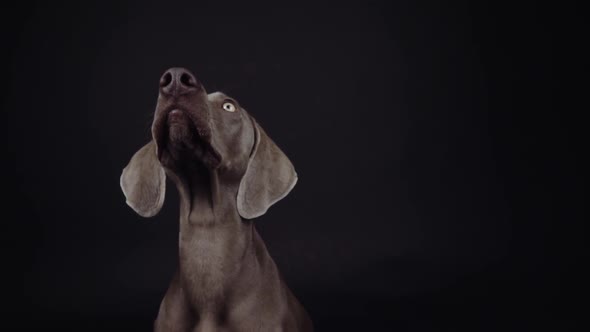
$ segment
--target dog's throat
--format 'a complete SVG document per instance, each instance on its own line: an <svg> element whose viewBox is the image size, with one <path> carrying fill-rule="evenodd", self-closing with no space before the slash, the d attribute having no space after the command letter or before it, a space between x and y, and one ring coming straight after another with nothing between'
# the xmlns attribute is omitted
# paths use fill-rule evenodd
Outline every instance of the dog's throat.
<svg viewBox="0 0 590 332"><path fill-rule="evenodd" d="M189 177L189 186L190 206L188 219L191 224L198 224L207 225L215 223L216 217L215 211L220 202L220 194L218 176L216 171L206 169L198 172L198 174L192 173Z"/></svg>

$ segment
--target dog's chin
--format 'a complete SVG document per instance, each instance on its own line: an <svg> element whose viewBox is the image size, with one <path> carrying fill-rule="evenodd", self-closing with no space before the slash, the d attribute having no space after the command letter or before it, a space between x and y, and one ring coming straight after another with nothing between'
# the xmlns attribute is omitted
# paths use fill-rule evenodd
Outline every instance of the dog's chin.
<svg viewBox="0 0 590 332"><path fill-rule="evenodd" d="M157 140L161 152L159 157L162 164L170 168L173 168L186 162L196 162L210 169L218 168L222 160L205 137L201 137L195 125L192 121L184 112L177 110L173 110L168 114L167 119L163 127L159 132L160 139Z"/></svg>
<svg viewBox="0 0 590 332"><path fill-rule="evenodd" d="M188 117L182 112L178 110L173 110L168 114L166 124L167 140L170 146L177 149L191 148L196 135L196 130Z"/></svg>

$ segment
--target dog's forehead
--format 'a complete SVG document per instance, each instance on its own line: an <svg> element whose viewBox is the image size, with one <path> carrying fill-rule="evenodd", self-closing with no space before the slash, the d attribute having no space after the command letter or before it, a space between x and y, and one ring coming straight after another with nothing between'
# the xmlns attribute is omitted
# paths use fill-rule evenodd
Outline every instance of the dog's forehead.
<svg viewBox="0 0 590 332"><path fill-rule="evenodd" d="M229 98L227 95L222 92L216 91L218 92L215 92L208 94L208 99L211 101L222 101Z"/></svg>

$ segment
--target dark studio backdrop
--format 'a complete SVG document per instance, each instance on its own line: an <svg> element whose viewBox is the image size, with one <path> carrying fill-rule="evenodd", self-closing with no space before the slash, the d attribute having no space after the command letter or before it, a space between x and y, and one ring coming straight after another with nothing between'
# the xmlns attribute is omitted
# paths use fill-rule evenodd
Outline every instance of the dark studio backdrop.
<svg viewBox="0 0 590 332"><path fill-rule="evenodd" d="M545 326L560 331L577 328L582 310L573 304L579 293L578 265L582 263L582 187L574 144L577 134L567 129L565 116L554 108L553 56L556 24L553 8L531 3L400 1L266 5L242 3L159 2L127 2L2 4L3 85L2 94L2 190L8 199L2 199L3 291L3 321L18 324L14 330L149 331L177 262L178 196L170 182L164 210L151 220L138 217L126 204L119 187L119 175L133 153L149 140L149 130L156 101L159 76L171 66L190 68L210 92L220 90L236 98L253 115L291 159L300 177L294 191L255 223L292 290L309 311L318 331L521 331Z"/></svg>

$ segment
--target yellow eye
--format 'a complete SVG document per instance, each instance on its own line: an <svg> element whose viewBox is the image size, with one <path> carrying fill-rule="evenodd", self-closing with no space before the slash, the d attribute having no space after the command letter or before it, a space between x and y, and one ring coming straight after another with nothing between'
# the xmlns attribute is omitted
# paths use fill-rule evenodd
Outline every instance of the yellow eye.
<svg viewBox="0 0 590 332"><path fill-rule="evenodd" d="M235 107L232 103L228 102L227 102L222 105L224 106L222 106L225 111L231 112L235 112Z"/></svg>

